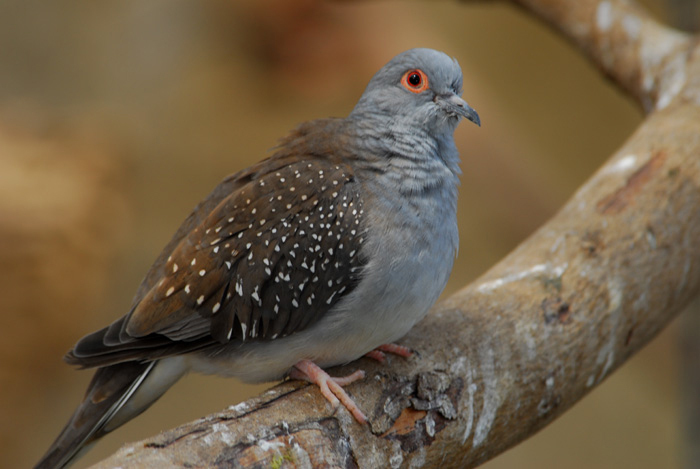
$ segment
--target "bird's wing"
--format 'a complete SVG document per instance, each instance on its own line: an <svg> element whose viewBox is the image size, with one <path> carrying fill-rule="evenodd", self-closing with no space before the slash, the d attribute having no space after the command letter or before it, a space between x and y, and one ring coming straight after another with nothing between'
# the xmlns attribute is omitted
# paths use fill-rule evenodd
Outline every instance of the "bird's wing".
<svg viewBox="0 0 700 469"><path fill-rule="evenodd" d="M275 158L265 161L222 183L223 188L215 190L215 204L209 198L188 218L147 276L131 312L110 326L83 338L67 356L69 362L85 366L100 366L125 360L157 358L231 340L273 340L304 329L318 320L356 286L363 264L359 250L366 237L362 221L364 212L357 181L348 165L311 155L305 159Z"/></svg>

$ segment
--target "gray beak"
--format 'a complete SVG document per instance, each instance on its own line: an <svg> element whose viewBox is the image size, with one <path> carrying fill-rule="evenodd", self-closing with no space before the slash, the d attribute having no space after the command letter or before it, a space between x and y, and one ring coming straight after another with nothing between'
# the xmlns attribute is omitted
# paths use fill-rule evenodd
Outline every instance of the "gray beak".
<svg viewBox="0 0 700 469"><path fill-rule="evenodd" d="M448 112L465 118L479 126L480 126L480 118L477 112L463 99L455 94L451 94L446 96L438 96L438 99L446 109Z"/></svg>

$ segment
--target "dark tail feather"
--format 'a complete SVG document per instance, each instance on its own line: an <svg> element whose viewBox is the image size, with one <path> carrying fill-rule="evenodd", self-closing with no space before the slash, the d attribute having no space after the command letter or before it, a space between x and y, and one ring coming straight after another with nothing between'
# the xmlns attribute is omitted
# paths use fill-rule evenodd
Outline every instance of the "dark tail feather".
<svg viewBox="0 0 700 469"><path fill-rule="evenodd" d="M124 317L109 326L85 336L65 355L64 360L69 364L85 368L108 367L119 363L130 362L156 361L167 357L183 354L211 346L213 342L207 331L200 337L196 337L188 340L174 341L161 334L154 334L136 339L121 336L120 332Z"/></svg>
<svg viewBox="0 0 700 469"><path fill-rule="evenodd" d="M36 465L34 469L55 469L65 467L80 453L83 448L117 427L113 425L106 429L105 427L115 415L133 395L150 374L157 362L137 362L131 361L108 366L97 370L89 386L83 401L76 410L68 423L43 457ZM150 405L150 403L129 417L133 417Z"/></svg>

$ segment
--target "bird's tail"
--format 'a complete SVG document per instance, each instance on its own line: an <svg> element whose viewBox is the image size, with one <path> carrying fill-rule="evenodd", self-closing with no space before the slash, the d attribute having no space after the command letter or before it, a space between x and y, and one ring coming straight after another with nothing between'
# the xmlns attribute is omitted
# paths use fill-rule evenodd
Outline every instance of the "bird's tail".
<svg viewBox="0 0 700 469"><path fill-rule="evenodd" d="M110 365L97 369L84 398L62 431L42 458L34 469L58 469L68 465L98 439L143 412L186 372L182 358L177 357L148 362L131 361Z"/></svg>

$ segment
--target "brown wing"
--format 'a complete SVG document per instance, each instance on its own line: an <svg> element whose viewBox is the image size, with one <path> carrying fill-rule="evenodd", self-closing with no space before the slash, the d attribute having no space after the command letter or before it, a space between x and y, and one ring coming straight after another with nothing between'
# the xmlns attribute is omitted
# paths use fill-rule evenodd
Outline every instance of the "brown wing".
<svg viewBox="0 0 700 469"><path fill-rule="evenodd" d="M246 171L243 183L240 177L223 181L232 189L212 208L204 206L210 212L205 216L196 210L188 219L189 230L169 244L170 252L149 272L150 288L144 288L141 297L128 315L106 328L82 339L68 356L69 361L88 367L136 358L155 358L232 340L270 340L302 330L315 322L356 285L363 263L358 253L366 235L362 228L363 209L356 181L349 167L319 158L304 160L279 158L263 162Z"/></svg>

